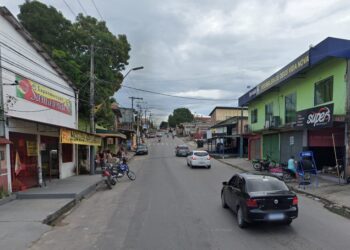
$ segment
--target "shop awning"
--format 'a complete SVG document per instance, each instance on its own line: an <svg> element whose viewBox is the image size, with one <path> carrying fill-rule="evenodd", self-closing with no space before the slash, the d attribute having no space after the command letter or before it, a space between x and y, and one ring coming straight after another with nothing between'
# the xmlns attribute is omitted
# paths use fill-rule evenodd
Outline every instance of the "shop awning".
<svg viewBox="0 0 350 250"><path fill-rule="evenodd" d="M118 138L127 139L126 135L125 135L121 133L97 133L97 135L103 138Z"/></svg>
<svg viewBox="0 0 350 250"><path fill-rule="evenodd" d="M100 136L82 131L69 129L64 128L60 128L60 143L66 144L70 144L87 145L100 146L102 141Z"/></svg>
<svg viewBox="0 0 350 250"><path fill-rule="evenodd" d="M8 144L12 144L13 143L9 140L5 138L1 137L0 138L0 145Z"/></svg>

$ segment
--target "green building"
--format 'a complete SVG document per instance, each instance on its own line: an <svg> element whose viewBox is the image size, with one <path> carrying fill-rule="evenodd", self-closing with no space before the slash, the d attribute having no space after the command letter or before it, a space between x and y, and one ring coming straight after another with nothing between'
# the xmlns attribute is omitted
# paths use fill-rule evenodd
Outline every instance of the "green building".
<svg viewBox="0 0 350 250"><path fill-rule="evenodd" d="M253 159L265 157L269 155L278 162L286 162L293 155L297 159L301 151L306 150L313 151L318 169L331 174L336 172L334 167L337 163L349 166L347 146L348 140L349 122L346 114L350 113L348 96L350 81L349 73L350 45L350 40L338 39L329 37L310 49L242 96L239 100L239 106L248 106L249 115L248 124L245 131L250 134L249 145L249 158ZM350 169L345 167L345 175L350 175Z"/></svg>

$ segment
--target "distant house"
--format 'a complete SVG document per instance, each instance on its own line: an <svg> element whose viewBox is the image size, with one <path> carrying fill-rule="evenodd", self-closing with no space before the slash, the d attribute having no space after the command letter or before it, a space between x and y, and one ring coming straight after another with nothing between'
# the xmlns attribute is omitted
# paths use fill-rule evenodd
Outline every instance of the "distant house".
<svg viewBox="0 0 350 250"><path fill-rule="evenodd" d="M242 116L244 117L248 117L248 112L247 108L243 107L244 108L238 107L229 107L217 106L211 111L209 115L211 118L212 123L214 123L214 124L218 122L223 121L229 118L234 117L238 117Z"/></svg>

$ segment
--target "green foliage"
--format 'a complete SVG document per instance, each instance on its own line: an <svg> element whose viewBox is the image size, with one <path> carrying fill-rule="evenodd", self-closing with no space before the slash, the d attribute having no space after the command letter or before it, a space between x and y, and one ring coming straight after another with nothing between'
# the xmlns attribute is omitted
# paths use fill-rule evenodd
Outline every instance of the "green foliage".
<svg viewBox="0 0 350 250"><path fill-rule="evenodd" d="M164 121L162 121L160 125L160 129L167 129L168 127L168 122Z"/></svg>
<svg viewBox="0 0 350 250"><path fill-rule="evenodd" d="M90 110L89 103L89 99L90 51L90 44L94 45L95 54L94 59L96 83L95 90L95 105L103 103L103 108L96 113L97 123L111 129L114 124L114 116L110 106L109 98L120 88L123 76L120 72L128 65L129 55L131 48L125 35L114 36L108 29L105 22L96 20L96 18L89 16L78 15L75 22L72 23L53 7L49 7L42 3L37 1L27 1L20 6L20 13L17 17L23 25L44 47L51 55L53 59L73 82L79 90L79 118L88 119Z"/></svg>
<svg viewBox="0 0 350 250"><path fill-rule="evenodd" d="M181 123L186 122L192 122L194 119L194 117L189 109L185 108L179 108L174 110L172 115L169 115L168 120L169 126L171 127L175 127Z"/></svg>

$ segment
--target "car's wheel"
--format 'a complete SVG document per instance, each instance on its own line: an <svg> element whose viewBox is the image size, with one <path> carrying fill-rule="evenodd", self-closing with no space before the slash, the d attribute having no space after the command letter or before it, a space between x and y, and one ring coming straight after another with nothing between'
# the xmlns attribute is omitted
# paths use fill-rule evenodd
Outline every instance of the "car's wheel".
<svg viewBox="0 0 350 250"><path fill-rule="evenodd" d="M211 167L211 165L208 165L207 168L210 169Z"/></svg>
<svg viewBox="0 0 350 250"><path fill-rule="evenodd" d="M224 195L222 193L221 197L222 205L223 208L227 209L228 207L226 203Z"/></svg>
<svg viewBox="0 0 350 250"><path fill-rule="evenodd" d="M240 228L244 228L247 227L247 222L244 221L243 212L241 208L239 207L238 206L237 215L237 221L238 225Z"/></svg>
<svg viewBox="0 0 350 250"><path fill-rule="evenodd" d="M190 166L193 170L194 167L191 162L190 164Z"/></svg>

